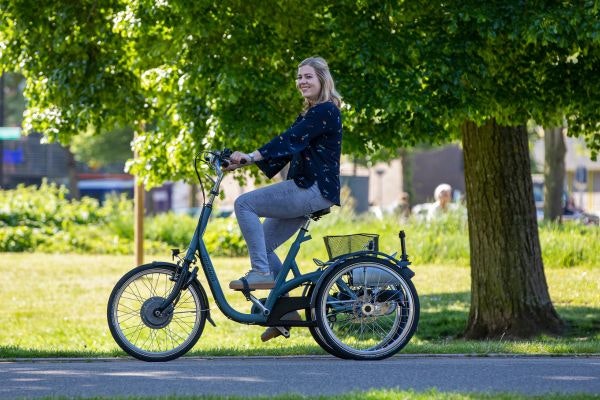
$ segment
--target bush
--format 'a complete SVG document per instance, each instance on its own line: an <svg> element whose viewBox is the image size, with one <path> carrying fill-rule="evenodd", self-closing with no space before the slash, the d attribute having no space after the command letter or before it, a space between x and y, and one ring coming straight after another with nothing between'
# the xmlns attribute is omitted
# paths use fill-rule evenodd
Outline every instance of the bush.
<svg viewBox="0 0 600 400"><path fill-rule="evenodd" d="M164 214L160 214L147 219L145 237L154 240L165 243L172 247L183 248L188 246L194 233L198 219L184 214L177 214L170 212ZM234 217L226 218L213 218L210 223L209 229L205 232L204 239L207 248L211 255L230 257L247 256L247 250L245 242Z"/></svg>
<svg viewBox="0 0 600 400"><path fill-rule="evenodd" d="M545 222L540 225L540 240L544 262L544 265L548 267L571 267L584 265L591 266L600 266L600 229L596 226L588 226L582 225L572 222L560 224L556 223Z"/></svg>
<svg viewBox="0 0 600 400"><path fill-rule="evenodd" d="M110 197L101 207L95 199L68 200L66 188L43 182L40 188L20 186L13 190L0 191L0 252L12 252L35 251L69 253L131 254L133 250L133 202L123 197ZM451 214L436 221L426 222L411 218L404 221L394 214L387 215L381 220L369 215L354 215L350 209L334 207L332 214L311 225L311 235L317 239L304 243L299 256L299 262L310 262L313 257L324 259L328 258L321 236L357 233L376 233L380 235L380 250L389 253L400 252L399 229L406 231L407 251L414 265L437 264L469 265L469 243L465 214ZM561 224L542 223L539 230L544 266L549 267L600 266L600 228L567 223ZM180 214L167 213L145 218L145 252L165 254L170 247L185 248L190 243L198 218ZM247 249L236 220L231 218L213 218L203 237L210 255L230 257L247 256ZM292 241L290 240L277 252L283 257Z"/></svg>
<svg viewBox="0 0 600 400"><path fill-rule="evenodd" d="M85 197L80 200L68 200L66 188L44 182L39 188L20 186L13 190L0 191L0 251L11 252L37 251L55 253L68 253L132 254L133 249L133 203L124 196L110 196L101 207L95 199ZM192 238L196 225L197 219L187 215L168 213L145 218L145 253L167 252L169 247L186 247ZM218 256L247 256L247 250L235 219L217 219L205 237L207 247L212 254Z"/></svg>
<svg viewBox="0 0 600 400"><path fill-rule="evenodd" d="M321 237L327 235L335 235L355 233L376 233L380 235L380 250L388 253L401 252L398 234L401 229L406 233L407 252L412 263L416 265L432 264L469 266L470 254L467 221L465 217L457 213L435 221L425 222L411 217L405 221L392 214L386 216L381 220L369 215L355 216L336 208L331 214L311 225L310 232L314 239L304 244L299 257L307 263L314 257L322 259L328 258ZM544 266L550 268L579 266L594 267L600 265L600 231L598 227L567 223L561 225L553 224L541 224L539 230ZM278 253L283 256L289 246L288 242Z"/></svg>
<svg viewBox="0 0 600 400"><path fill-rule="evenodd" d="M197 219L185 214L178 214L171 212L150 217L145 219L145 238L165 243L172 247L182 248L187 247L194 233Z"/></svg>
<svg viewBox="0 0 600 400"><path fill-rule="evenodd" d="M85 198L80 201L71 201L66 198L67 190L54 184L48 184L45 180L39 188L32 186L27 187L22 185L13 190L0 191L0 226L24 226L36 228L59 228L63 229L73 224L91 224L99 222L106 216L95 199Z"/></svg>
<svg viewBox="0 0 600 400"><path fill-rule="evenodd" d="M66 188L44 182L39 187L19 185L15 190L0 191L0 251L22 252L28 251L60 252L122 254L129 253L133 247L130 240L133 235L128 236L116 228L126 224L132 213L132 203L124 197L109 199L102 208L97 200L85 197L80 200L68 200ZM107 236L113 239L107 241Z"/></svg>
<svg viewBox="0 0 600 400"><path fill-rule="evenodd" d="M36 248L37 240L37 235L32 228L23 226L5 226L0 229L0 251L7 252L21 252L30 250Z"/></svg>
<svg viewBox="0 0 600 400"><path fill-rule="evenodd" d="M122 194L121 196L110 196L106 198L102 208L102 213L104 216L104 222L111 233L123 239L134 240L134 206L132 200L127 199L126 195Z"/></svg>
<svg viewBox="0 0 600 400"><path fill-rule="evenodd" d="M209 253L220 256L233 257L239 257L248 255L246 244L238 225L235 217L230 217L226 218L216 218L212 220L209 228L206 232L204 238Z"/></svg>

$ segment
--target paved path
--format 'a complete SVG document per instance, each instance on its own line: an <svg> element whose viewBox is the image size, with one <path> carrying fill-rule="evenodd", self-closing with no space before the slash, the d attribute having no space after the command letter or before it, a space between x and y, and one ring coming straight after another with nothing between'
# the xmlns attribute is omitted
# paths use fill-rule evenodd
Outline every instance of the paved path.
<svg viewBox="0 0 600 400"><path fill-rule="evenodd" d="M525 394L564 393L583 393L600 394L600 357L476 357L454 356L418 356L402 355L384 361L368 362L347 361L329 357L257 357L185 358L165 363L146 363L130 359L86 360L47 360L0 362L0 399L31 398L46 396L86 396L167 395L171 394L188 395L212 394L233 395L270 395L286 393L297 393L307 395L344 393L353 390L367 390L373 388L388 388L411 389L419 391L435 388L442 391L479 392L516 392Z"/></svg>

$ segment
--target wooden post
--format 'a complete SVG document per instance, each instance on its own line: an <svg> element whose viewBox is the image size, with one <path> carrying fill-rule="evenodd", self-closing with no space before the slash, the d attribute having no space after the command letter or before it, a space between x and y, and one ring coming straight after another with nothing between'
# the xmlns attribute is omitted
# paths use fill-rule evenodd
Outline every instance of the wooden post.
<svg viewBox="0 0 600 400"><path fill-rule="evenodd" d="M134 253L136 265L142 265L144 262L144 247L143 243L144 233L144 228L143 224L144 220L144 186L139 177L136 176L134 186ZM137 154L134 150L134 159L137 158ZM134 137L138 137L136 132Z"/></svg>
<svg viewBox="0 0 600 400"><path fill-rule="evenodd" d="M5 107L4 104L5 100L4 99L4 73L0 71L0 127L4 127L4 111ZM0 137L0 188L3 188L4 178L4 171L3 167L4 163L3 155L4 151L4 144L2 139Z"/></svg>
<svg viewBox="0 0 600 400"><path fill-rule="evenodd" d="M144 185L140 182L138 177L135 178L134 197L134 245L135 247L134 252L136 265L140 265L144 263L144 247L143 243L144 231L143 221L144 217Z"/></svg>

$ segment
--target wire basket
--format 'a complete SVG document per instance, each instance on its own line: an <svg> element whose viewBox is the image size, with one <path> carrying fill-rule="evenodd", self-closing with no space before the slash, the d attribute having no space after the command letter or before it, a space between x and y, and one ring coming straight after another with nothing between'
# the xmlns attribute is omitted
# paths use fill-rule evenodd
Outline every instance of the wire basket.
<svg viewBox="0 0 600 400"><path fill-rule="evenodd" d="M369 250L370 251L378 251L378 242L379 234L358 233L360 234L341 235L327 236L323 237L329 258L332 259L342 255L356 252Z"/></svg>

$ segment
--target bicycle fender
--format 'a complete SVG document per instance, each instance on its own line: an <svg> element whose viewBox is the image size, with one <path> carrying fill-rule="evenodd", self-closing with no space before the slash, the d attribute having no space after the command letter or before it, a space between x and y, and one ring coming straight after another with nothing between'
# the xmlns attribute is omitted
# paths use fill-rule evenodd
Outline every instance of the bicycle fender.
<svg viewBox="0 0 600 400"><path fill-rule="evenodd" d="M319 278L315 284L315 288L312 293L310 301L310 307L312 311L315 306L317 294L319 288L323 281L331 272L335 267L347 261L349 258L339 258L329 265L326 270Z"/></svg>
<svg viewBox="0 0 600 400"><path fill-rule="evenodd" d="M380 252L376 251L362 251L358 252L352 253L342 256L342 260L364 256L370 256L378 258L386 259L400 268L401 274L405 279L409 280L416 275L415 274L414 271L407 266L411 264L408 260L399 260L385 253Z"/></svg>
<svg viewBox="0 0 600 400"><path fill-rule="evenodd" d="M215 322L211 319L210 311L209 300L206 291L201 282L197 278L194 280L196 284L197 283L204 301L207 307L206 311L207 315L207 319L215 328L216 326ZM176 268L180 267L178 265L173 263L167 262L157 261L153 261L150 265L157 266L167 266Z"/></svg>
<svg viewBox="0 0 600 400"><path fill-rule="evenodd" d="M195 281L198 285L201 293L205 302L207 309L205 310L207 315L207 319L211 324L214 327L216 327L216 323L212 320L210 312L210 307L208 297L206 291L203 286L201 282L196 278Z"/></svg>

